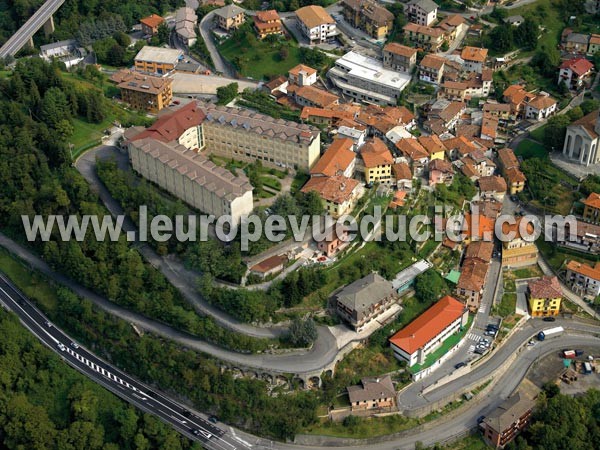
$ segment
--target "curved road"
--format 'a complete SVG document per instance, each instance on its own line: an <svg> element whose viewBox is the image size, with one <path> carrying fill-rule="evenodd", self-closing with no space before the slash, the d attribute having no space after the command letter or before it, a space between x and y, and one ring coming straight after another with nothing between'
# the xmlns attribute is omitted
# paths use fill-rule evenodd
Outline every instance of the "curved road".
<svg viewBox="0 0 600 450"><path fill-rule="evenodd" d="M566 347L577 347L588 346L600 349L600 339L590 335L581 336L565 335L558 339L552 339L539 343L535 348L523 351L485 397L476 397L452 417L443 417L427 424L426 428L415 432L408 431L401 436L382 437L376 440L357 442L350 447L345 440L326 438L318 446L279 443L252 436L221 423L213 425L201 414L179 403L163 393L155 391L101 359L86 349L72 344L72 340L63 332L50 324L44 316L15 288L0 275L0 304L15 312L25 327L46 345L60 355L64 361L89 378L140 409L153 414L191 439L200 440L205 448L213 450L228 450L258 448L275 448L285 450L314 450L333 446L347 450L368 446L382 450L413 449L417 441L427 446L444 441L476 427L477 416L488 414L512 393L537 359Z"/></svg>
<svg viewBox="0 0 600 450"><path fill-rule="evenodd" d="M215 12L211 11L202 18L199 27L201 36L204 41L209 52L216 72L219 72L228 77L235 78L235 74L231 70L220 54L212 38L211 32L215 14Z"/></svg>

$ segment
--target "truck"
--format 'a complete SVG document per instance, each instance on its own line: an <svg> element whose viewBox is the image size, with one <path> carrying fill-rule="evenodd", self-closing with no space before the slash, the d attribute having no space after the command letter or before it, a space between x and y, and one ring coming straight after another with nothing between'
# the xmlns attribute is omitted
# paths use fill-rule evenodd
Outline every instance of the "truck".
<svg viewBox="0 0 600 450"><path fill-rule="evenodd" d="M537 336L537 337L539 341L543 341L547 338L555 337L558 336L564 332L564 328L560 326L552 328L540 331Z"/></svg>
<svg viewBox="0 0 600 450"><path fill-rule="evenodd" d="M568 359L575 359L576 355L576 352L573 350L563 350L563 358Z"/></svg>
<svg viewBox="0 0 600 450"><path fill-rule="evenodd" d="M584 374L591 374L592 372L592 367L590 363L589 362L585 362L584 365Z"/></svg>

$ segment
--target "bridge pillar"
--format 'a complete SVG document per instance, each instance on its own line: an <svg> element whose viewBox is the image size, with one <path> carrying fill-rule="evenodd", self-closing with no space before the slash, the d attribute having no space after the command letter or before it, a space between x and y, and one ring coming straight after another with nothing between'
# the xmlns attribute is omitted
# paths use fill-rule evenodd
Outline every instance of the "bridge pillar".
<svg viewBox="0 0 600 450"><path fill-rule="evenodd" d="M33 37L34 36L30 37L27 44L30 48L34 48L34 44Z"/></svg>
<svg viewBox="0 0 600 450"><path fill-rule="evenodd" d="M55 30L54 22L53 20L53 16L52 14L46 22L45 22L43 26L44 32L46 36L47 37L52 34Z"/></svg>

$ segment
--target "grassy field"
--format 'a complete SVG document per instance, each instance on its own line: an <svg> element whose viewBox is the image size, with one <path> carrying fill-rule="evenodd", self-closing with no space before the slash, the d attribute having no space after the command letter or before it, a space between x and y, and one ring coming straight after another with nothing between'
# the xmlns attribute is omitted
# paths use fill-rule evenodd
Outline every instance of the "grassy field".
<svg viewBox="0 0 600 450"><path fill-rule="evenodd" d="M567 261L574 260L594 266L597 260L590 255L556 246L552 243L547 242L542 239L538 239L536 242L537 247L544 257L544 258L554 270L560 270Z"/></svg>
<svg viewBox="0 0 600 450"><path fill-rule="evenodd" d="M545 46L547 48L555 48L559 41L561 32L565 25L562 18L559 10L552 5L552 0L538 0L536 2L510 10L510 15L520 15L524 17L532 17L544 28L538 41L537 50Z"/></svg>
<svg viewBox="0 0 600 450"><path fill-rule="evenodd" d="M219 50L223 57L235 65L238 69L241 75L252 78L257 80L268 79L273 76L286 74L290 69L300 63L300 51L296 42L291 39L281 42L271 43L266 40L258 40L251 30L240 39L237 35L232 36L219 45ZM287 48L288 55L283 60L280 54L281 47Z"/></svg>
<svg viewBox="0 0 600 450"><path fill-rule="evenodd" d="M539 142L543 142L544 134L545 134L545 130L548 125L546 124L542 126L541 126L530 132L530 137L534 140Z"/></svg>

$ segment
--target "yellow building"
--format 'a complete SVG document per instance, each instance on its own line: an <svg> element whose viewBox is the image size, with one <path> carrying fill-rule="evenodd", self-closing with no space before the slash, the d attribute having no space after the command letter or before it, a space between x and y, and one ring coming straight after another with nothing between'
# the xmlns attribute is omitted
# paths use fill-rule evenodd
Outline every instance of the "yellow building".
<svg viewBox="0 0 600 450"><path fill-rule="evenodd" d="M384 7L379 5L374 0L345 0L341 2L343 9L343 13L344 17L353 27L361 29L372 37L378 40L385 40L393 27L394 15Z"/></svg>
<svg viewBox="0 0 600 450"><path fill-rule="evenodd" d="M276 10L269 10L265 11L257 11L255 16L253 16L254 25L257 32L259 38L262 39L271 34L280 35L282 34L282 27L281 20Z"/></svg>
<svg viewBox="0 0 600 450"><path fill-rule="evenodd" d="M389 184L393 182L392 171L392 166L394 161L391 153L383 141L378 138L374 138L361 147L361 155L364 165L365 180L367 184L372 183L384 183Z"/></svg>
<svg viewBox="0 0 600 450"><path fill-rule="evenodd" d="M172 99L172 79L151 76L142 74L131 70L124 69L114 73L111 77L111 81L115 82L120 90L121 99L128 104L134 109L142 111L147 111L155 113L168 106Z"/></svg>
<svg viewBox="0 0 600 450"><path fill-rule="evenodd" d="M524 190L526 178L520 169L520 164L512 149L508 148L503 148L498 150L498 156L501 171L506 180L509 191L512 196Z"/></svg>
<svg viewBox="0 0 600 450"><path fill-rule="evenodd" d="M183 59L183 52L180 50L160 47L144 46L138 53L134 59L135 65L135 69L139 71L154 74L158 74L163 75L173 71L178 62Z"/></svg>
<svg viewBox="0 0 600 450"><path fill-rule="evenodd" d="M300 191L307 193L313 191L317 193L323 201L326 213L336 219L343 215L351 213L355 206L363 191L361 185L357 180L340 175L328 177L319 176L310 178Z"/></svg>
<svg viewBox="0 0 600 450"><path fill-rule="evenodd" d="M420 136L417 141L422 145L429 155L429 160L432 161L437 159L441 160L445 159L446 148L443 143L437 135L432 135L428 136Z"/></svg>
<svg viewBox="0 0 600 450"><path fill-rule="evenodd" d="M583 201L584 205L584 210L583 217L585 221L590 222L596 224L600 224L600 194L596 193L591 193L588 198Z"/></svg>
<svg viewBox="0 0 600 450"><path fill-rule="evenodd" d="M519 218L514 225L507 223L503 223L502 230L503 235L507 237L512 237L512 239L502 243L502 268L517 268L537 264L538 254L538 249L533 241L526 240L520 235L519 229L521 218ZM527 232L533 234L533 227L530 222L527 227Z"/></svg>
<svg viewBox="0 0 600 450"><path fill-rule="evenodd" d="M528 285L528 300L530 311L532 317L547 316L556 316L560 311L561 300L563 296L560 284L556 276L545 276L537 280L530 281Z"/></svg>

